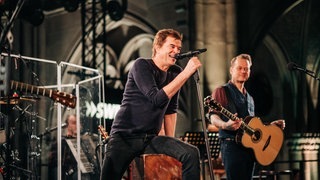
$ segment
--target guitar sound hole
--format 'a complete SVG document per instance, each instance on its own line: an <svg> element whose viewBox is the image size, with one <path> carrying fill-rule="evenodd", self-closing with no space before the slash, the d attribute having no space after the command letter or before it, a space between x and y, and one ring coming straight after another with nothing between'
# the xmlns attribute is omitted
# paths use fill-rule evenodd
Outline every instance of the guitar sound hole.
<svg viewBox="0 0 320 180"><path fill-rule="evenodd" d="M255 142L259 141L261 138L261 132L258 128L258 130L255 130L252 136L252 141Z"/></svg>

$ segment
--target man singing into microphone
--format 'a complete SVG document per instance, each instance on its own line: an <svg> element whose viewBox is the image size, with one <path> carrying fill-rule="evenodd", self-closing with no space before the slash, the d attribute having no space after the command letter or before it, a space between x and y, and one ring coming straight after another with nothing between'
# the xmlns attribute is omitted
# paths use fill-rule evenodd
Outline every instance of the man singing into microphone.
<svg viewBox="0 0 320 180"><path fill-rule="evenodd" d="M136 157L142 154L164 154L172 157L182 162L182 173L183 179L195 180L200 179L200 165L199 152L197 148L174 137L174 129L177 117L178 99L180 89L188 79L202 65L197 57L192 57L188 62L184 70L175 64L176 60L175 56L180 52L182 44L182 37L180 33L172 29L162 29L156 35L153 44L153 50L152 59L138 58L135 62L129 73L123 96L122 104L113 122L105 154L101 175L101 180L111 179L114 180L120 180L131 162ZM168 136L160 136L159 134L163 123L163 129L162 133Z"/></svg>

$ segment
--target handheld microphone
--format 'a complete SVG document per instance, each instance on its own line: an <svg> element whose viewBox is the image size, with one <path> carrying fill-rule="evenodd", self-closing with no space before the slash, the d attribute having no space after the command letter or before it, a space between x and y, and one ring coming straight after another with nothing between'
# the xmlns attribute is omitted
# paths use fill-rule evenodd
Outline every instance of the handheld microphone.
<svg viewBox="0 0 320 180"><path fill-rule="evenodd" d="M183 53L180 53L176 54L174 58L177 60L178 60L188 57L192 57L204 52L208 51L207 50L205 47L204 49L200 49L196 50Z"/></svg>
<svg viewBox="0 0 320 180"><path fill-rule="evenodd" d="M287 68L291 71L296 70L302 71L306 73L312 73L313 75L314 72L310 70L300 67L296 64L292 62L290 62L287 64Z"/></svg>

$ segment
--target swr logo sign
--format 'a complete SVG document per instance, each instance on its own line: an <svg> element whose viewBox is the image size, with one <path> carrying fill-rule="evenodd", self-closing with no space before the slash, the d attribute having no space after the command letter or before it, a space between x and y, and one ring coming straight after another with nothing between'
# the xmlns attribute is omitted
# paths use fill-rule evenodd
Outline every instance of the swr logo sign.
<svg viewBox="0 0 320 180"><path fill-rule="evenodd" d="M86 101L86 116L98 118L110 119L114 119L115 116L119 109L120 109L120 105L118 104L103 103L93 104L95 103L91 101L91 102Z"/></svg>

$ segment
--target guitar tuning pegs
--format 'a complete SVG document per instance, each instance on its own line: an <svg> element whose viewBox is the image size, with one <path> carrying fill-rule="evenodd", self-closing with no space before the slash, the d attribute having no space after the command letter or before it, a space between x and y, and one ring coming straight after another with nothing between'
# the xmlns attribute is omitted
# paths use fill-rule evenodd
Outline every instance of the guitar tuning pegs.
<svg viewBox="0 0 320 180"><path fill-rule="evenodd" d="M58 102L59 101L54 101L54 106L58 106L56 105L61 104L62 109L63 108L66 107L66 106Z"/></svg>
<svg viewBox="0 0 320 180"><path fill-rule="evenodd" d="M209 102L213 99L212 98L211 96L206 96L208 97L204 98L204 105L207 106L209 106L207 105L211 103Z"/></svg>

